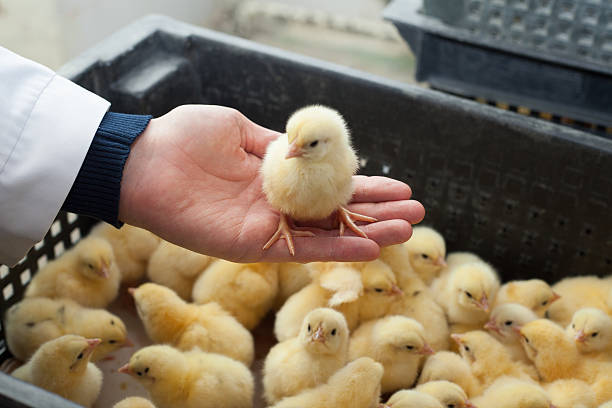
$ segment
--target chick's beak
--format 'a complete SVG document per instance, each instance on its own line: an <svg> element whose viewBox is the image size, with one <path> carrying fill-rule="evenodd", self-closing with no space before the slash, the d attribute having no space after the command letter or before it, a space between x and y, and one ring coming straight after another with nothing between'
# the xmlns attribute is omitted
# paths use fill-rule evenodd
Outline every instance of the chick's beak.
<svg viewBox="0 0 612 408"><path fill-rule="evenodd" d="M587 337L583 330L579 330L577 334L575 336L575 341L579 343L583 343L586 341Z"/></svg>
<svg viewBox="0 0 612 408"><path fill-rule="evenodd" d="M129 363L126 363L126 364L119 368L118 371L120 373L122 373L130 375L132 374L132 371L130 370Z"/></svg>
<svg viewBox="0 0 612 408"><path fill-rule="evenodd" d="M559 293L553 292L553 295L549 303L549 304L552 303L557 300L561 298L561 295L557 294Z"/></svg>
<svg viewBox="0 0 612 408"><path fill-rule="evenodd" d="M285 158L286 159L301 157L304 153L300 145L298 145L296 141L294 141L289 145L289 149Z"/></svg>
<svg viewBox="0 0 612 408"><path fill-rule="evenodd" d="M488 313L489 311L489 306L488 299L486 295L483 295L479 302L477 304L479 308Z"/></svg>
<svg viewBox="0 0 612 408"><path fill-rule="evenodd" d="M134 343L128 338L126 338L122 346L120 347L127 347L125 348L133 347L134 345Z"/></svg>
<svg viewBox="0 0 612 408"><path fill-rule="evenodd" d="M127 290L130 295L133 296L135 295L136 288L131 287L130 286Z"/></svg>
<svg viewBox="0 0 612 408"><path fill-rule="evenodd" d="M87 348L85 350L85 355L88 356L92 353L97 346L101 343L101 339L97 338L92 338L94 339L88 339L86 340L88 344Z"/></svg>
<svg viewBox="0 0 612 408"><path fill-rule="evenodd" d="M467 400L466 400L465 404L465 408L477 408L471 401Z"/></svg>
<svg viewBox="0 0 612 408"><path fill-rule="evenodd" d="M434 262L434 264L438 266L446 267L448 266L446 261L445 260L443 256L439 256Z"/></svg>
<svg viewBox="0 0 612 408"><path fill-rule="evenodd" d="M403 292L400 287L394 284L393 284L390 290L389 294L394 296L398 296L403 295Z"/></svg>
<svg viewBox="0 0 612 408"><path fill-rule="evenodd" d="M98 271L98 274L102 277L106 279L107 278L110 276L110 270L109 266L105 265Z"/></svg>
<svg viewBox="0 0 612 408"><path fill-rule="evenodd" d="M312 338L313 340L314 341L323 343L326 340L324 332L322 327L320 326L319 326L314 333Z"/></svg>
<svg viewBox="0 0 612 408"><path fill-rule="evenodd" d="M522 336L521 330L522 326L513 326L512 329L517 335Z"/></svg>
<svg viewBox="0 0 612 408"><path fill-rule="evenodd" d="M435 351L427 344L425 344L418 354L425 355L431 355L435 353Z"/></svg>
<svg viewBox="0 0 612 408"><path fill-rule="evenodd" d="M459 334L453 333L452 335L451 333L451 337L458 345L462 344L462 336Z"/></svg>
<svg viewBox="0 0 612 408"><path fill-rule="evenodd" d="M493 331L499 334L500 335L502 334L500 329L497 325L495 321L492 319L486 323L484 327L485 329Z"/></svg>

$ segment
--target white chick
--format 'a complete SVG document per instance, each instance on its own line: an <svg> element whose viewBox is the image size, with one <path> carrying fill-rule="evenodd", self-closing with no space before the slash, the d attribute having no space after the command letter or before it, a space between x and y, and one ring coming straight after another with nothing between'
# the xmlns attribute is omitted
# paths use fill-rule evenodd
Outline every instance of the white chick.
<svg viewBox="0 0 612 408"><path fill-rule="evenodd" d="M552 403L557 408L597 408L596 396L593 390L588 384L583 381L573 379L563 380L563 379L544 385L544 388L550 397Z"/></svg>
<svg viewBox="0 0 612 408"><path fill-rule="evenodd" d="M425 284L429 285L440 273L443 268L447 266L445 259L446 255L446 246L445 241L441 234L432 228L424 226L418 226L413 228L413 233L411 237L404 245L408 252L409 259L414 271L422 279Z"/></svg>
<svg viewBox="0 0 612 408"><path fill-rule="evenodd" d="M553 290L561 296L559 300L552 304L546 314L546 317L565 327L570 323L574 312L582 308L593 307L612 313L612 309L609 309L607 300L612 288L612 279L604 279L594 276L579 276L566 278L553 285Z"/></svg>
<svg viewBox="0 0 612 408"><path fill-rule="evenodd" d="M84 306L104 308L117 297L120 281L120 275L115 259L112 248L106 240L98 238L85 238L77 243L74 247L67 251L58 258L50 262L35 275L26 290L25 297L69 298Z"/></svg>
<svg viewBox="0 0 612 408"><path fill-rule="evenodd" d="M242 362L250 366L254 357L254 346L252 334L245 328L231 315L216 303L212 302L204 305L198 305L186 303L170 289L163 286L151 283L146 283L135 289L129 290L134 298L138 314L142 321L149 338L156 343L166 343L183 350L190 350L196 346L204 351L223 354Z"/></svg>
<svg viewBox="0 0 612 408"><path fill-rule="evenodd" d="M119 229L107 223L101 222L92 229L89 235L104 238L112 245L117 263L121 274L121 282L129 285L133 285L139 283L145 275L149 258L156 249L160 242L160 238L146 230L125 224Z"/></svg>
<svg viewBox="0 0 612 408"><path fill-rule="evenodd" d="M472 373L470 367L467 362L462 359L457 353L446 351L442 351L436 353L428 358L424 365L419 378L418 384L423 384L434 381L447 381L452 382L460 386L466 392L469 397L473 397L481 394L482 389L479 382Z"/></svg>
<svg viewBox="0 0 612 408"><path fill-rule="evenodd" d="M611 317L599 309L593 308L584 308L575 312L572 319L566 330L567 335L575 342L578 349L582 353L605 360L612 361L612 317Z"/></svg>
<svg viewBox="0 0 612 408"><path fill-rule="evenodd" d="M180 297L186 301L190 301L193 287L195 281L211 262L212 258L206 255L199 254L166 241L162 241L151 255L147 267L147 276L152 282L169 287L177 293Z"/></svg>
<svg viewBox="0 0 612 408"><path fill-rule="evenodd" d="M530 309L536 313L538 317L542 318L552 303L561 298L558 294L554 292L550 286L542 280L536 279L521 281L511 281L503 285L498 292L496 299L496 305L507 303L518 303Z"/></svg>
<svg viewBox="0 0 612 408"><path fill-rule="evenodd" d="M43 344L26 364L13 372L13 376L57 394L78 404L89 407L94 403L100 392L102 384L102 372L93 364L88 361L94 349L99 343L99 339L87 339L81 336L71 335L66 335Z"/></svg>
<svg viewBox="0 0 612 408"><path fill-rule="evenodd" d="M377 408L380 397L380 383L383 373L383 367L371 359L363 357L351 362L339 370L329 378L328 382L317 387L305 391L295 396L285 398L270 408L327 408L331 407L370 408Z"/></svg>
<svg viewBox="0 0 612 408"><path fill-rule="evenodd" d="M251 373L245 365L228 357L218 354L202 352L197 348L191 351L183 352L166 345L156 345L142 348L130 358L129 362L120 368L119 372L128 374L146 388L155 405L159 408L217 408L221 407L244 408L251 408L254 388L254 381Z"/></svg>
<svg viewBox="0 0 612 408"><path fill-rule="evenodd" d="M537 384L513 378L502 377L486 390L483 395L477 398L472 402L479 408L557 408L551 403L550 398L544 390Z"/></svg>
<svg viewBox="0 0 612 408"><path fill-rule="evenodd" d="M359 236L368 237L355 225L354 221L374 222L376 219L351 212L346 207L353 194L352 177L358 169L357 157L351 145L350 135L344 119L337 111L323 106L314 105L300 109L289 118L286 128L287 138L281 137L270 143L262 164L263 188L269 203L280 212L279 228L263 248L268 248L280 238L284 238L291 254L295 253L292 236L313 236L311 232L295 230L291 228L289 218L296 220L309 220L324 219L337 210L341 236L346 225Z"/></svg>
<svg viewBox="0 0 612 408"><path fill-rule="evenodd" d="M468 398L465 391L458 385L452 382L443 380L441 381L433 381L422 384L416 387L415 390L421 392L426 393L434 397L441 402L444 407L451 408L475 408Z"/></svg>
<svg viewBox="0 0 612 408"><path fill-rule="evenodd" d="M128 397L113 405L113 408L155 408L152 402L144 398L140 397Z"/></svg>
<svg viewBox="0 0 612 408"><path fill-rule="evenodd" d="M538 319L538 316L530 309L522 305L514 303L505 303L497 306L492 310L490 319L484 326L491 334L509 350L513 358L526 363L530 362L521 344L519 335L516 330L522 326L530 322Z"/></svg>
<svg viewBox="0 0 612 408"><path fill-rule="evenodd" d="M263 383L266 399L269 404L273 404L285 397L295 395L305 389L312 388L326 382L336 371L345 366L348 360L348 353L349 331L344 316L335 310L327 308L320 308L312 311L305 317L299 336L282 342L272 348L266 358L263 370Z"/></svg>
<svg viewBox="0 0 612 408"><path fill-rule="evenodd" d="M437 399L429 394L413 390L400 390L393 394L385 404L380 404L379 408L444 408L444 405Z"/></svg>
<svg viewBox="0 0 612 408"><path fill-rule="evenodd" d="M274 304L278 291L278 264L272 263L261 263L241 264L219 259L211 264L196 281L193 287L192 297L195 303L200 304L211 302L216 302L231 314L243 325L250 330L256 327L264 316L269 312Z"/></svg>
<svg viewBox="0 0 612 408"><path fill-rule="evenodd" d="M467 263L478 262L484 262L480 257L475 254L468 252L452 252L447 255L446 260L447 267L444 270L444 272L456 267Z"/></svg>
<svg viewBox="0 0 612 408"><path fill-rule="evenodd" d="M297 292L312 282L311 269L309 265L290 262L287 262L279 264L278 277L278 281L279 285L277 298L275 302L275 308L276 310L280 309L290 296Z"/></svg>
<svg viewBox="0 0 612 408"><path fill-rule="evenodd" d="M410 388L415 382L424 357L434 352L425 340L425 335L423 326L415 320L402 316L389 316L381 319L370 321L362 325L352 334L349 349L349 356L351 360L361 357L370 357L382 364L384 368L384 373L381 385L381 392L385 393L404 388Z"/></svg>

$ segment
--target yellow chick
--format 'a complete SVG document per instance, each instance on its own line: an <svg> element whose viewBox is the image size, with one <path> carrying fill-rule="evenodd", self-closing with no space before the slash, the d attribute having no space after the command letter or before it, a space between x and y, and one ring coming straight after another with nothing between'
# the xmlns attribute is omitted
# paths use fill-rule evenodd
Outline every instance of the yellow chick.
<svg viewBox="0 0 612 408"><path fill-rule="evenodd" d="M118 293L120 281L120 276L115 259L112 248L106 240L98 238L85 238L77 243L74 247L67 251L58 258L50 262L35 275L26 290L25 297L71 298L83 306L103 308L115 299Z"/></svg>
<svg viewBox="0 0 612 408"><path fill-rule="evenodd" d="M279 284L278 293L275 303L275 308L276 310L280 309L290 296L298 292L303 288L312 282L311 269L309 265L290 262L287 262L279 264L278 275L278 280Z"/></svg>
<svg viewBox="0 0 612 408"><path fill-rule="evenodd" d="M192 297L195 303L200 304L211 302L216 302L231 314L243 325L250 330L256 327L264 316L269 312L274 304L278 291L278 264L270 263L263 263L241 264L219 259L211 264L206 270L196 281L193 287Z"/></svg>
<svg viewBox="0 0 612 408"><path fill-rule="evenodd" d="M117 263L121 274L121 282L130 285L136 284L142 280L146 272L149 259L160 243L160 238L146 230L125 224L119 229L109 224L102 222L95 226L88 235L104 238L112 245Z"/></svg>
<svg viewBox="0 0 612 408"><path fill-rule="evenodd" d="M212 302L204 305L198 305L186 303L170 289L163 286L151 283L146 283L135 289L130 289L135 301L138 314L142 321L149 338L156 343L164 343L174 346L181 350L189 350L196 346L207 352L223 354L242 362L248 366L252 363L254 356L254 346L252 334L246 329L232 316L216 303Z"/></svg>
<svg viewBox="0 0 612 408"><path fill-rule="evenodd" d="M81 336L71 335L66 335L47 342L41 346L27 363L16 370L11 374L15 377L57 394L78 404L89 407L95 402L100 392L102 384L102 372L93 364L88 361L94 349L99 343L99 339L87 339Z"/></svg>
<svg viewBox="0 0 612 408"><path fill-rule="evenodd" d="M475 254L468 252L452 252L447 255L446 260L446 267L443 272L445 273L451 269L456 267L467 263L478 262L484 262L480 257Z"/></svg>
<svg viewBox="0 0 612 408"><path fill-rule="evenodd" d="M522 326L539 318L531 309L516 303L505 303L497 306L492 310L490 319L483 327L509 350L514 360L522 361L526 363L530 362L524 350L520 341L520 337L516 330Z"/></svg>
<svg viewBox="0 0 612 408"><path fill-rule="evenodd" d="M392 246L381 247L380 252L379 259L389 266L395 275L399 286L403 289L405 287L414 287L414 285L418 284L422 287L426 286L414 270L413 266L411 264L409 254L404 244L390 245Z"/></svg>
<svg viewBox="0 0 612 408"><path fill-rule="evenodd" d="M147 276L152 282L169 287L177 293L180 297L186 301L191 301L193 286L195 281L211 262L211 257L197 253L165 241L161 242L152 254L148 262L147 269Z"/></svg>
<svg viewBox="0 0 612 408"><path fill-rule="evenodd" d="M295 251L292 236L313 236L312 232L292 230L289 219L308 220L325 219L337 210L341 236L346 226L358 235L367 238L366 234L355 225L354 221L374 222L376 219L351 212L346 207L353 194L352 178L358 168L357 157L351 145L350 134L343 117L336 111L323 106L313 105L298 110L289 119L286 126L287 138L281 137L269 144L261 169L263 180L263 190L270 205L280 212L279 228L265 245L264 249L268 248L280 238L285 238L290 253L294 255Z"/></svg>
<svg viewBox="0 0 612 408"><path fill-rule="evenodd" d="M503 377L485 391L483 395L477 398L472 402L479 408L555 408L546 392L537 384L513 378L509 378Z"/></svg>
<svg viewBox="0 0 612 408"><path fill-rule="evenodd" d="M140 397L129 397L120 401L113 406L113 408L155 408L155 405L147 399Z"/></svg>
<svg viewBox="0 0 612 408"><path fill-rule="evenodd" d="M415 382L424 357L434 352L425 340L425 335L423 326L415 320L402 316L390 316L380 319L371 321L361 325L351 336L349 348L349 359L353 360L359 357L370 357L382 364L384 369L381 387L382 394L404 388L410 388Z"/></svg>
<svg viewBox="0 0 612 408"><path fill-rule="evenodd" d="M560 295L560 299L550 306L546 314L546 317L565 327L571 322L573 315L578 309L591 307L600 309L612 314L612 309L609 308L607 300L612 288L612 280L606 279L602 279L596 276L582 276L566 278L553 285L553 290Z"/></svg>
<svg viewBox="0 0 612 408"><path fill-rule="evenodd" d="M305 389L314 387L324 383L338 370L346 365L348 358L349 331L344 316L335 310L327 308L319 308L310 312L304 319L299 336L278 344L271 349L266 358L263 370L263 383L266 399L269 404L273 404L285 397L295 395Z"/></svg>
<svg viewBox="0 0 612 408"><path fill-rule="evenodd" d="M26 298L11 307L6 314L5 323L6 338L9 348L15 357L23 361L31 357L38 348L46 342L66 334L76 334L88 338L99 338L101 341L90 356L91 361L97 361L119 348L130 344L127 339L126 327L121 319L105 310L85 308L68 299Z"/></svg>
<svg viewBox="0 0 612 408"><path fill-rule="evenodd" d="M588 384L583 381L572 379L566 380L558 380L552 383L546 384L544 387L550 398L552 403L557 408L597 408L597 402L595 393Z"/></svg>
<svg viewBox="0 0 612 408"><path fill-rule="evenodd" d="M429 285L439 275L443 268L447 266L445 259L446 255L446 246L445 241L441 234L432 228L424 226L418 226L413 228L413 233L411 237L404 245L407 250L410 262L414 271L422 279L425 284Z"/></svg>
<svg viewBox="0 0 612 408"><path fill-rule="evenodd" d="M551 304L560 298L558 294L554 292L550 286L542 280L536 279L521 281L511 281L501 286L496 298L496 305L507 303L518 303L530 309L536 313L538 317L543 318Z"/></svg>
<svg viewBox="0 0 612 408"><path fill-rule="evenodd" d="M450 324L457 324L473 326L479 328L487 321L489 313L499 287L499 280L496 273L491 266L483 262L474 262L464 264L452 269L446 279L441 277L432 284L432 292L436 295L436 300L446 312Z"/></svg>
<svg viewBox="0 0 612 408"><path fill-rule="evenodd" d="M367 408L377 408L380 396L380 383L383 373L383 367L372 359L363 357L351 362L331 376L326 383L305 391L295 396L285 398L271 408L325 408L334 407Z"/></svg>
<svg viewBox="0 0 612 408"><path fill-rule="evenodd" d="M537 380L538 376L535 368L520 361L514 361L509 351L500 343L487 333L483 331L472 331L462 334L451 334L452 338L458 343L460 352L463 359L470 365L471 371L475 377L479 380L483 388L486 388L499 378L504 376L517 378L527 380Z"/></svg>
<svg viewBox="0 0 612 408"><path fill-rule="evenodd" d="M482 388L479 382L471 372L470 365L465 361L457 353L446 351L442 351L436 353L428 358L425 362L417 384L423 384L435 381L448 381L458 385L471 397L481 394Z"/></svg>
<svg viewBox="0 0 612 408"><path fill-rule="evenodd" d="M468 398L465 391L458 385L452 382L443 380L441 381L433 381L422 384L416 387L415 390L421 392L431 395L441 402L444 407L461 408L475 408Z"/></svg>
<svg viewBox="0 0 612 408"><path fill-rule="evenodd" d="M567 335L575 342L578 349L582 353L604 360L612 361L612 317L611 317L599 309L593 308L584 308L575 312L572 319L566 330Z"/></svg>
<svg viewBox="0 0 612 408"><path fill-rule="evenodd" d="M444 408L445 406L436 398L426 393L413 390L401 390L394 393L385 404L380 404L379 408Z"/></svg>
<svg viewBox="0 0 612 408"><path fill-rule="evenodd" d="M397 278L389 266L381 260L361 263L361 276L363 287L363 293L357 300L359 311L359 323L378 318L386 315L393 304L399 301L403 293L397 283Z"/></svg>
<svg viewBox="0 0 612 408"><path fill-rule="evenodd" d="M130 357L129 362L120 368L119 372L127 374L139 382L148 392L155 405L159 408L217 408L221 407L244 408L251 408L254 389L254 381L251 373L245 365L228 357L219 354L202 352L198 349L182 352L172 347L165 345L156 345L143 348Z"/></svg>
<svg viewBox="0 0 612 408"><path fill-rule="evenodd" d="M609 401L605 403L604 403L597 408L612 408L612 400Z"/></svg>

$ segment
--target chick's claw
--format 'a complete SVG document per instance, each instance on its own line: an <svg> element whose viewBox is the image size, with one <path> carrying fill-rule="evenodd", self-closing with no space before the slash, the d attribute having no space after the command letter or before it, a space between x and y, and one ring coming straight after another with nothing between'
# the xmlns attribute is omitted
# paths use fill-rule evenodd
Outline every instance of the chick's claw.
<svg viewBox="0 0 612 408"><path fill-rule="evenodd" d="M263 250L270 248L278 239L282 238L286 240L289 251L292 256L296 255L295 254L295 249L292 236L303 237L314 237L315 235L313 232L309 231L296 230L291 228L285 215L281 213L278 229L264 246Z"/></svg>
<svg viewBox="0 0 612 408"><path fill-rule="evenodd" d="M355 221L376 222L378 219L371 217L352 212L345 208L341 206L338 208L339 226L339 235L341 236L344 234L345 226L349 228L356 234L364 238L368 238L367 235L353 222Z"/></svg>

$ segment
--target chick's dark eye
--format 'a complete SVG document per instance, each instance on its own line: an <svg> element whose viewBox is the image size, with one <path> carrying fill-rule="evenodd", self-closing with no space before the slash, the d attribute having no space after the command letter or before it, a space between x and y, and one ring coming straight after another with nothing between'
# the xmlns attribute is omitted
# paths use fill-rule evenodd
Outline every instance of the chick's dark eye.
<svg viewBox="0 0 612 408"><path fill-rule="evenodd" d="M464 348L466 352L470 352L470 348L466 345L464 345Z"/></svg>
<svg viewBox="0 0 612 408"><path fill-rule="evenodd" d="M511 326L513 322L509 320L507 322L506 320L504 324L507 326Z"/></svg>
<svg viewBox="0 0 612 408"><path fill-rule="evenodd" d="M311 326L309 323L307 328L308 332L312 331L311 330Z"/></svg>
<svg viewBox="0 0 612 408"><path fill-rule="evenodd" d="M137 374L138 376L142 376L143 375L141 371L138 371Z"/></svg>
<svg viewBox="0 0 612 408"><path fill-rule="evenodd" d="M455 405L453 404L449 404L448 403L447 408L455 408Z"/></svg>
<svg viewBox="0 0 612 408"><path fill-rule="evenodd" d="M26 325L28 327L34 327L35 325L35 323L33 322L27 322Z"/></svg>
<svg viewBox="0 0 612 408"><path fill-rule="evenodd" d="M470 299L473 298L472 294L470 292L466 292L466 294Z"/></svg>
<svg viewBox="0 0 612 408"><path fill-rule="evenodd" d="M379 288L375 288L375 291L379 293L383 292L383 289Z"/></svg>
<svg viewBox="0 0 612 408"><path fill-rule="evenodd" d="M525 342L528 343L529 343L529 339L526 337L524 337Z"/></svg>
<svg viewBox="0 0 612 408"><path fill-rule="evenodd" d="M575 329L575 324L572 324L572 328Z"/></svg>
<svg viewBox="0 0 612 408"><path fill-rule="evenodd" d="M546 306L548 304L548 300L546 300L542 302L542 306Z"/></svg>
<svg viewBox="0 0 612 408"><path fill-rule="evenodd" d="M592 337L597 337L598 333L599 332L596 332L592 334Z"/></svg>
<svg viewBox="0 0 612 408"><path fill-rule="evenodd" d="M114 344L118 341L114 340L109 340L109 342L108 340L109 344Z"/></svg>
<svg viewBox="0 0 612 408"><path fill-rule="evenodd" d="M331 335L334 336L336 335L336 329L334 329L331 331Z"/></svg>
<svg viewBox="0 0 612 408"><path fill-rule="evenodd" d="M423 253L422 255L421 253L421 257L424 259L429 259L429 256L427 254Z"/></svg>
<svg viewBox="0 0 612 408"><path fill-rule="evenodd" d="M406 349L411 350L415 349L413 348L415 347L411 345L407 345L406 348Z"/></svg>
<svg viewBox="0 0 612 408"><path fill-rule="evenodd" d="M115 323L114 320L111 320L110 323L112 325L116 324Z"/></svg>
<svg viewBox="0 0 612 408"><path fill-rule="evenodd" d="M83 353L82 352L77 356L77 360L78 358L79 360L83 358Z"/></svg>
<svg viewBox="0 0 612 408"><path fill-rule="evenodd" d="M87 264L87 265L90 269L94 269L94 266L91 264Z"/></svg>
<svg viewBox="0 0 612 408"><path fill-rule="evenodd" d="M310 147L314 147L318 145L318 140L316 140L310 143Z"/></svg>
<svg viewBox="0 0 612 408"><path fill-rule="evenodd" d="M144 371L146 373L150 372L149 371L149 367L146 367Z"/></svg>

